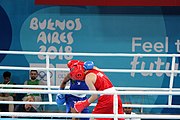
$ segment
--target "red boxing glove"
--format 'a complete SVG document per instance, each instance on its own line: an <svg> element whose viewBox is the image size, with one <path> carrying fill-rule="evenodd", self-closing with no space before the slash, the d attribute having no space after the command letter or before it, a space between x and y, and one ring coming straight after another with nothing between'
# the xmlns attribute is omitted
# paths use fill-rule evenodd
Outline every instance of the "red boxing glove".
<svg viewBox="0 0 180 120"><path fill-rule="evenodd" d="M83 101L79 101L76 103L74 105L75 110L79 113L84 110L84 108L88 107L90 104L88 101L88 99L87 99Z"/></svg>

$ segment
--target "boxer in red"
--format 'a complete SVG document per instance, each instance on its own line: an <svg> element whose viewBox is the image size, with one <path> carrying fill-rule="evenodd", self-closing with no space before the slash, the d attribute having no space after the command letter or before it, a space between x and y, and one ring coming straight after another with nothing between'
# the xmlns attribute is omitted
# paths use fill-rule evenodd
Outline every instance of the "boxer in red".
<svg viewBox="0 0 180 120"><path fill-rule="evenodd" d="M115 91L114 86L106 75L96 67L95 67L93 62L92 61L80 62L81 61L77 62L77 61L73 64L67 67L71 68L70 69L70 75L72 79L77 80L85 80L86 83L89 89L89 90L96 91L107 91L105 90L111 91ZM87 99L83 101L78 101L80 102L75 103L74 107L77 112L80 113L83 109L87 107L93 102L97 99L98 99L98 100L97 104L93 110L92 114L113 114L113 95L102 95L98 98L98 95L94 94ZM120 96L118 96L118 113L120 114L124 114L121 100ZM96 118L96 120L113 120L113 118ZM123 118L119 118L118 120L124 120ZM88 67L89 66L91 67Z"/></svg>

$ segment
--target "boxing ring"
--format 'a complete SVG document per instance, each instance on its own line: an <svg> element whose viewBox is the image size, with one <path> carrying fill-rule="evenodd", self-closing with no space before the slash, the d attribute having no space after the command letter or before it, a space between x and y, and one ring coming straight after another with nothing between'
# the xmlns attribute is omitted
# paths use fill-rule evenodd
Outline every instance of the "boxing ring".
<svg viewBox="0 0 180 120"><path fill-rule="evenodd" d="M61 53L43 52L9 51L0 51L0 54L5 54L28 55L45 55L46 57L46 67L28 67L6 66L0 66L0 70L35 70L33 69L40 70L45 70L47 73L47 85L41 85L37 86L29 85L8 85L0 84L0 88L4 87L19 88L17 89L0 89L0 93L31 93L48 94L48 101L46 102L39 102L5 101L0 101L0 104L26 104L30 103L32 104L49 105L53 105L57 104L53 101L52 95L55 94L60 93L64 94L71 93L71 94L84 93L89 95L94 94L109 94L114 95L114 109L113 107L114 114L86 114L64 113L37 113L9 112L0 112L0 116L10 116L33 117L44 117L51 118L58 117L62 118L67 117L90 118L101 118L102 116L105 118L113 118L116 120L119 118L130 118L153 119L180 119L180 115L164 115L166 114L160 115L150 114L122 115L117 113L117 95L149 95L168 96L168 104L161 105L147 104L123 104L123 107L144 108L175 108L179 109L180 105L173 105L172 102L172 96L175 96L180 95L180 88L173 88L174 78L174 74L176 73L180 73L180 71L179 70L175 70L175 61L176 57L180 57L180 54L136 54L114 53ZM114 72L127 73L131 72L138 73L149 73L147 72L156 73L170 73L170 81L169 88L151 88L129 87L116 87L116 91L112 92L113 91L92 91L72 90L74 91L68 90L53 90L59 88L59 86L52 86L50 83L50 71L67 71L68 73L69 69L67 68L50 68L50 58L48 58L52 55L61 55L84 56L93 56L98 57L102 56L109 57L132 57L136 56L155 57L171 57L172 61L171 70L142 70L120 69L101 69L102 71L107 72ZM21 88L44 88L43 90L23 89ZM92 102L91 106L95 106L97 104ZM4 118L7 119L12 119L10 118Z"/></svg>

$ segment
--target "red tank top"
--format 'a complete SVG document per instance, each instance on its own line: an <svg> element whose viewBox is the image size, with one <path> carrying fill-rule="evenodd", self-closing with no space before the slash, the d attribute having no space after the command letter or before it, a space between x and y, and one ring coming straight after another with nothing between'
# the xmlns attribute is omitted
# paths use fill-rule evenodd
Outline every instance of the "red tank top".
<svg viewBox="0 0 180 120"><path fill-rule="evenodd" d="M88 73L87 71L86 75L90 73L93 73L97 75L97 77L96 81L94 85L97 91L102 91L109 88L113 87L113 85L107 76L102 72L95 69L91 69L93 70L88 70Z"/></svg>

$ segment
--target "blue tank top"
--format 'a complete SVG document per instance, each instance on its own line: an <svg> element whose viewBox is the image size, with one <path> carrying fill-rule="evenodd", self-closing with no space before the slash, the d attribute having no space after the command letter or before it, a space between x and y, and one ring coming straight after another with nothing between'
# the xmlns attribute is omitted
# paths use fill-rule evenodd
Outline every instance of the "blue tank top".
<svg viewBox="0 0 180 120"><path fill-rule="evenodd" d="M88 88L85 82L86 81L74 80L70 80L70 90L88 90Z"/></svg>
<svg viewBox="0 0 180 120"><path fill-rule="evenodd" d="M85 82L85 81L74 80L70 80L70 90L89 90ZM80 97L82 98L86 96L86 94L72 94L73 96Z"/></svg>

